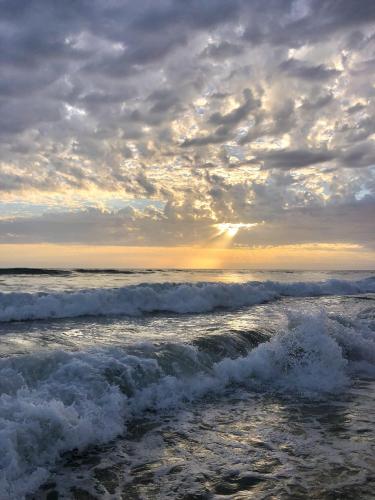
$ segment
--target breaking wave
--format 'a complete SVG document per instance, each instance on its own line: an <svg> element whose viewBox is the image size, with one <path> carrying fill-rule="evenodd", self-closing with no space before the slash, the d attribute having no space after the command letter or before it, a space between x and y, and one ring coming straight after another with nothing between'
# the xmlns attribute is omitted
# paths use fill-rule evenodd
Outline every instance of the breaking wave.
<svg viewBox="0 0 375 500"><path fill-rule="evenodd" d="M339 392L347 386L354 371L375 365L375 333L363 319L349 325L339 318L329 318L324 313L306 314L290 313L288 328L270 338L257 331L233 338L229 334L219 341L226 347L220 360L213 354L218 351L209 343L152 345L142 344L129 351L117 347L74 352L54 352L46 354L32 354L0 360L0 497L4 499L23 498L26 493L34 491L48 478L49 471L64 452L106 442L126 433L126 424L146 410L158 410L176 407L210 394L225 395L226 388L233 384L241 384L251 389L295 394L307 397L318 397Z"/></svg>
<svg viewBox="0 0 375 500"><path fill-rule="evenodd" d="M354 281L332 279L320 282L304 282L286 283L269 281L238 284L212 283L172 283L131 285L119 288L103 289L88 289L71 292L34 293L6 292L0 293L0 322L56 318L67 318L83 316L99 316L122 315L135 316L153 312L190 313L205 313L220 308L232 309L271 301L285 296L300 297L331 295L348 295L368 293L375 293L375 277Z"/></svg>

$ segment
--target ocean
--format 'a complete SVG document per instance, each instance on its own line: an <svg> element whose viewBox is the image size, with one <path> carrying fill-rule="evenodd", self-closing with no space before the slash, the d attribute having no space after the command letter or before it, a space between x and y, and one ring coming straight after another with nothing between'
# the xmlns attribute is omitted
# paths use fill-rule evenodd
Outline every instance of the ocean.
<svg viewBox="0 0 375 500"><path fill-rule="evenodd" d="M375 271L350 271L151 270L48 269L0 269L0 496L1 500L112 499L333 499L374 498L375 484L375 380Z"/></svg>

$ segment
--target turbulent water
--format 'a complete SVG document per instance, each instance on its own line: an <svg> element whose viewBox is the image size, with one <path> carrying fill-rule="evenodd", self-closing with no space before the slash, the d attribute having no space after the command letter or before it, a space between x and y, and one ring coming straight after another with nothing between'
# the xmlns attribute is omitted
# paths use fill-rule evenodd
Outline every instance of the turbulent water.
<svg viewBox="0 0 375 500"><path fill-rule="evenodd" d="M155 499L268 498L372 498L375 485L374 399L375 377L375 272L283 272L84 269L67 270L25 269L0 269L0 499Z"/></svg>

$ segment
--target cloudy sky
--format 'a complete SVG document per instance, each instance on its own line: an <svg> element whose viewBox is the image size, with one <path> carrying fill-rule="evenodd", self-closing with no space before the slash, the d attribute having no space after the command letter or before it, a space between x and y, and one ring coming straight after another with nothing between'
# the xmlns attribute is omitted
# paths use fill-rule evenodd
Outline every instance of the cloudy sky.
<svg viewBox="0 0 375 500"><path fill-rule="evenodd" d="M115 263L138 265L186 265L183 255L189 248L196 256L193 266L244 265L292 267L296 261L305 268L339 263L339 267L375 267L375 0L63 0L0 0L0 264L74 263L74 256L104 265ZM225 252L225 259L211 261L199 256Z"/></svg>

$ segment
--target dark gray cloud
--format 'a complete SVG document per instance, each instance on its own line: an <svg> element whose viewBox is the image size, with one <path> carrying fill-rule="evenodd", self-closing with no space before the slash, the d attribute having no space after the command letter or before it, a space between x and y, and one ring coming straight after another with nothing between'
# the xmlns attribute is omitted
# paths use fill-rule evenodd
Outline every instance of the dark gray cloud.
<svg viewBox="0 0 375 500"><path fill-rule="evenodd" d="M219 144L226 140L230 131L230 128L226 126L219 126L213 133L192 138L193 139L188 139L182 142L181 147L202 146L206 146L212 144Z"/></svg>
<svg viewBox="0 0 375 500"><path fill-rule="evenodd" d="M227 125L234 125L245 119L251 111L255 109L260 105L260 101L254 98L253 94L250 88L243 91L244 103L231 111L225 114L217 112L213 113L209 118L209 122L213 124L220 125L220 124Z"/></svg>
<svg viewBox="0 0 375 500"><path fill-rule="evenodd" d="M303 101L302 108L305 110L309 112L318 110L322 108L324 108L333 102L334 98L332 94L330 93L326 93L311 100L307 99Z"/></svg>
<svg viewBox="0 0 375 500"><path fill-rule="evenodd" d="M375 145L372 143L362 143L343 151L340 158L344 165L348 167L368 167L375 166Z"/></svg>
<svg viewBox="0 0 375 500"><path fill-rule="evenodd" d="M308 150L290 150L273 151L261 154L256 158L263 162L264 168L282 168L291 169L307 167L313 165L325 163L335 158L335 153L330 151Z"/></svg>
<svg viewBox="0 0 375 500"><path fill-rule="evenodd" d="M310 65L302 61L291 58L280 64L280 70L285 73L289 76L303 79L307 80L320 81L329 80L330 78L337 77L341 72L335 69L327 68L324 64L314 65Z"/></svg>
<svg viewBox="0 0 375 500"><path fill-rule="evenodd" d="M256 0L252 5L256 14L250 18L247 28L244 34L244 38L253 44L261 44L284 45L294 47L300 47L304 45L319 42L329 37L351 29L356 29L371 24L375 19L375 7L372 0L364 0L359 3L352 0L311 0L305 3L291 0L271 0L267 3L260 0ZM301 13L295 8L298 3L301 8ZM297 15L293 16L293 9L297 11Z"/></svg>
<svg viewBox="0 0 375 500"><path fill-rule="evenodd" d="M350 203L332 205L328 207L316 207L282 211L269 223L262 224L252 229L251 235L240 234L238 238L238 244L249 244L249 238L255 245L275 245L275 241L279 244L307 244L312 242L321 243L346 243L357 244L374 249L375 243L373 236L375 229L375 221L373 215L375 208L375 201L373 197Z"/></svg>
<svg viewBox="0 0 375 500"><path fill-rule="evenodd" d="M235 56L239 55L244 52L244 47L240 45L229 42L224 40L222 42L214 44L210 44L202 51L201 56L216 60L223 60Z"/></svg>

